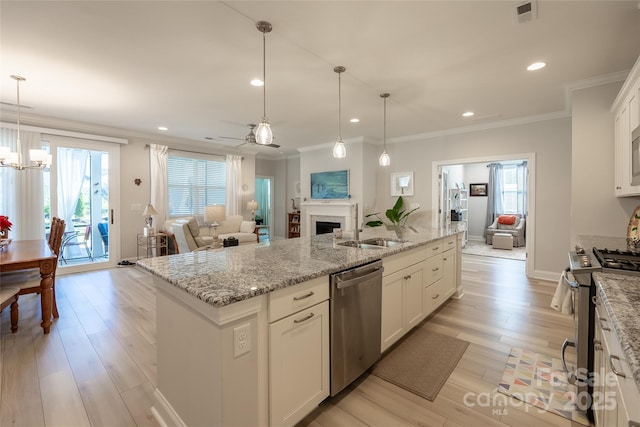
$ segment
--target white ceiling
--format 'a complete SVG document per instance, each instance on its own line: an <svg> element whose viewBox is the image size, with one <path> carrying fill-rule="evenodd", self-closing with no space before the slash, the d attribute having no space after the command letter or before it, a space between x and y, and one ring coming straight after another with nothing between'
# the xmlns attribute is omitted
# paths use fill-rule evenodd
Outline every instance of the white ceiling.
<svg viewBox="0 0 640 427"><path fill-rule="evenodd" d="M247 123L257 123L262 115L262 89L248 85L251 79L262 75L262 35L254 25L259 20L271 21L274 30L267 35L267 111L279 149L259 147L262 154L294 153L299 148L335 141L338 133L338 79L333 66L342 65L348 69L342 76L342 131L344 140L361 136L382 141L383 100L378 95L387 91L387 135L390 140L474 125L567 111L565 85L630 69L640 54L640 14L638 0L628 1L537 1L537 20L517 25L514 9L521 1L228 1L73 1L4 1L0 2L1 101L15 104L15 82L8 77L14 73L28 78L21 86L21 103L33 108L23 111L25 124L32 117L44 116L204 142L204 137L245 136ZM526 72L526 66L537 60L547 61L548 66L539 72ZM211 143L237 146L241 141L221 139ZM477 113L469 120L460 115L469 109ZM4 120L15 110L2 106ZM156 129L160 124L170 129L163 133ZM360 123L350 124L350 117L359 117Z"/></svg>

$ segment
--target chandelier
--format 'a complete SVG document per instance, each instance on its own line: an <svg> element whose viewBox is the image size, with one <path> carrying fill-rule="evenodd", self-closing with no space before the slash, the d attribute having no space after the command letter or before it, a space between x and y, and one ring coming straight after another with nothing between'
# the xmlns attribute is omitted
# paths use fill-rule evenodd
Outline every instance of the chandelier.
<svg viewBox="0 0 640 427"><path fill-rule="evenodd" d="M5 146L0 146L0 166L7 167L11 167L17 170L34 169L42 169L50 165L52 160L51 155L44 150L40 149L29 149L30 161L35 163L35 165L23 164L22 157L22 150L20 138L20 82L26 80L24 77L16 75L9 76L16 81L17 89L17 102L16 106L17 114L17 137L16 142L17 152L11 152L9 147Z"/></svg>
<svg viewBox="0 0 640 427"><path fill-rule="evenodd" d="M386 149L386 101L390 94L388 93L384 93L379 95L384 99L384 106L383 127L384 131L383 132L383 151L379 158L379 165L385 167L390 165L390 157Z"/></svg>
<svg viewBox="0 0 640 427"><path fill-rule="evenodd" d="M334 146L333 151L333 158L346 158L346 148L344 143L342 139L341 128L341 73L347 70L342 66L335 66L334 70L338 75L338 101L339 106L338 111L338 124L339 132L338 139Z"/></svg>
<svg viewBox="0 0 640 427"><path fill-rule="evenodd" d="M256 24L258 30L263 33L263 117L255 132L256 143L263 145L268 145L272 144L273 136L268 119L266 115L266 33L271 32L272 30L272 26L269 22L261 21Z"/></svg>

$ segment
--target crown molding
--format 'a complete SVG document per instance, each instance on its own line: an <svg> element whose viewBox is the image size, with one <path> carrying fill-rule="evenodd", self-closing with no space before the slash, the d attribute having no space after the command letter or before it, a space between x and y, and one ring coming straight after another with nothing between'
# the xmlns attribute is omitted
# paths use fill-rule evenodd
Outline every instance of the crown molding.
<svg viewBox="0 0 640 427"><path fill-rule="evenodd" d="M623 71L607 74L569 83L565 85L565 107L567 111L572 111L572 96L574 91L576 91L590 88L623 81L626 79L629 74L630 70Z"/></svg>
<svg viewBox="0 0 640 427"><path fill-rule="evenodd" d="M319 144L307 147L302 147L297 149L298 152L305 152L314 151L331 147L337 142L335 141ZM347 145L357 143L363 143L365 138L363 135L358 137L352 138L344 140L342 141Z"/></svg>

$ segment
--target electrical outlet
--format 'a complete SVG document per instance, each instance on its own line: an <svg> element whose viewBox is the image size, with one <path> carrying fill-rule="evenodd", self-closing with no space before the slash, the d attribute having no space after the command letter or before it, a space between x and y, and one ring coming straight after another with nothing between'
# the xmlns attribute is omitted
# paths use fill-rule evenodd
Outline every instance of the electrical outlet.
<svg viewBox="0 0 640 427"><path fill-rule="evenodd" d="M249 352L251 349L251 325L248 323L234 328L234 357L236 358L244 354Z"/></svg>

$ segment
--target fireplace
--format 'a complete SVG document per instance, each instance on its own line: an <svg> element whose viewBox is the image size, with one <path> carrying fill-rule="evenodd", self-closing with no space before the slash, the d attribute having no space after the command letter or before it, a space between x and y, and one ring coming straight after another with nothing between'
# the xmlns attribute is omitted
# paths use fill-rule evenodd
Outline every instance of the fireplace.
<svg viewBox="0 0 640 427"><path fill-rule="evenodd" d="M341 226L342 225L338 222L318 221L317 220L315 224L316 230L315 229L316 235L332 233L334 228L340 228Z"/></svg>
<svg viewBox="0 0 640 427"><path fill-rule="evenodd" d="M302 208L302 214L303 218L302 223L304 226L304 236L312 236L320 233L315 225L319 222L332 223L326 233L332 232L333 228L340 228L347 232L353 229L354 203L348 202L305 202L301 204Z"/></svg>

